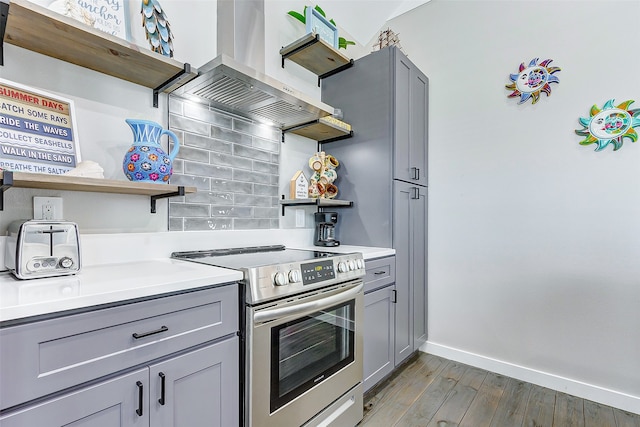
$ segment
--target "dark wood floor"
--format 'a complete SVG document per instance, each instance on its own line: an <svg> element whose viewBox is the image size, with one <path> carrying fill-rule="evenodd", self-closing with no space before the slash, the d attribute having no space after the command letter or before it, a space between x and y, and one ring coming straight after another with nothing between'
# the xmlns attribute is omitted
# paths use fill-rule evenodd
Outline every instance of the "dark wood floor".
<svg viewBox="0 0 640 427"><path fill-rule="evenodd" d="M400 372L381 386L377 386L365 396L365 416L359 426L366 427L418 426L425 427L640 427L640 415L634 414L573 396L424 353L420 354L405 365Z"/></svg>

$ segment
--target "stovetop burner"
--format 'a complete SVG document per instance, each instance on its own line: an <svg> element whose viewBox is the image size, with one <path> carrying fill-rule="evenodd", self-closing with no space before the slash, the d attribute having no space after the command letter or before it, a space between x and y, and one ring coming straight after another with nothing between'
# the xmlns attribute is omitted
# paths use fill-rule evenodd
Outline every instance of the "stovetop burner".
<svg viewBox="0 0 640 427"><path fill-rule="evenodd" d="M299 262L321 258L325 258L341 255L337 253L296 249L290 249L280 245L275 245L271 246L264 246L237 248L229 248L197 251L175 252L170 255L173 258L185 259L200 263L235 269L251 268L270 265L295 262Z"/></svg>
<svg viewBox="0 0 640 427"><path fill-rule="evenodd" d="M292 295L313 289L346 281L364 276L364 261L361 253L344 254L311 250L291 249L281 245L175 252L171 254L172 258L242 271L244 276L243 280L246 285L246 299L248 303L256 303Z"/></svg>

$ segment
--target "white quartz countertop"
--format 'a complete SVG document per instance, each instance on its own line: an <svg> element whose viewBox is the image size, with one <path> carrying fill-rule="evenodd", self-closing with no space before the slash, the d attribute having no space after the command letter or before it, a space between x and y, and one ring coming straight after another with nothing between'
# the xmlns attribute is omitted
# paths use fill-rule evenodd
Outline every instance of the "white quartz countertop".
<svg viewBox="0 0 640 427"><path fill-rule="evenodd" d="M40 316L65 311L183 291L203 287L236 282L242 279L242 272L167 258L123 263L106 264L83 267L80 273L70 276L22 280L17 279L8 272L0 273L0 322L14 321L34 316Z"/></svg>

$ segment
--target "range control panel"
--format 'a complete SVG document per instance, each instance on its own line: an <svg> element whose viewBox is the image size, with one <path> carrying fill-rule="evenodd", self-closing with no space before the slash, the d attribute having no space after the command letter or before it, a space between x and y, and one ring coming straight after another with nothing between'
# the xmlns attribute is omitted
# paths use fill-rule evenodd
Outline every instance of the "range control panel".
<svg viewBox="0 0 640 427"><path fill-rule="evenodd" d="M335 274L333 261L329 260L330 261L320 261L312 263L307 263L301 264L302 280L303 285L307 285L320 282L327 280L335 279Z"/></svg>
<svg viewBox="0 0 640 427"><path fill-rule="evenodd" d="M251 268L246 271L245 278L247 286L247 301L250 305L283 297L291 296L311 290L364 277L365 273L365 263L361 253L350 253L312 260Z"/></svg>

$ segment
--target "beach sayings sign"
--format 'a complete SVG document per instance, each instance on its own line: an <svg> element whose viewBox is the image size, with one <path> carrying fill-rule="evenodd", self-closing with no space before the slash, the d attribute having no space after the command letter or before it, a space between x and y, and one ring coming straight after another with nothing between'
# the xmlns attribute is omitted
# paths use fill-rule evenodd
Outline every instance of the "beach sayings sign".
<svg viewBox="0 0 640 427"><path fill-rule="evenodd" d="M11 82L0 78L0 168L13 171L61 175L75 167L80 160L74 114L74 107L71 101Z"/></svg>

